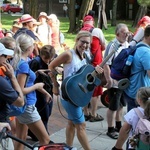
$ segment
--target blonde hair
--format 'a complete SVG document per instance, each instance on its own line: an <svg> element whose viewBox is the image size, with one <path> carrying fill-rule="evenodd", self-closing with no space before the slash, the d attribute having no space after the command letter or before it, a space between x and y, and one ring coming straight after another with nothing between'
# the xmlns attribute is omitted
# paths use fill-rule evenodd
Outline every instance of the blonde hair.
<svg viewBox="0 0 150 150"><path fill-rule="evenodd" d="M17 37L16 42L16 49L12 63L12 65L15 71L17 67L18 62L22 59L21 58L22 54L26 52L30 46L32 46L34 44L34 40L27 34L23 34L25 33L21 34Z"/></svg>
<svg viewBox="0 0 150 150"><path fill-rule="evenodd" d="M81 31L83 30L79 31L79 32L76 37L75 42L74 49L76 49L76 46L79 39L83 37L90 37L90 43L92 39L92 36L90 32L88 31Z"/></svg>
<svg viewBox="0 0 150 150"><path fill-rule="evenodd" d="M146 117L148 117L149 120L150 118L150 87L143 87L139 88L139 89L137 93L137 99L139 99L143 102L144 108L144 113Z"/></svg>

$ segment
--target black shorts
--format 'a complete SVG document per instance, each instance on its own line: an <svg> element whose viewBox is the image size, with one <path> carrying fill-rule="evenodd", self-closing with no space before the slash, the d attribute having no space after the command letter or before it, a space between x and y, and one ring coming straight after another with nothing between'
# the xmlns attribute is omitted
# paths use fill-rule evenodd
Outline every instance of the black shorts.
<svg viewBox="0 0 150 150"><path fill-rule="evenodd" d="M117 88L110 88L108 91L109 106L109 109L113 111L119 110L117 109L120 107L126 106L126 102L124 98L123 90L121 90Z"/></svg>

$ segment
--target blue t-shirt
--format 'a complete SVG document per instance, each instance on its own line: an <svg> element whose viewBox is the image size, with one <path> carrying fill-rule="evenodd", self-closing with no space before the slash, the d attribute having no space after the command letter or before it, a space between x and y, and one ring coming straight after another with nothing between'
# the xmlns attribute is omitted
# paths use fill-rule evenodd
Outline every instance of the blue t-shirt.
<svg viewBox="0 0 150 150"><path fill-rule="evenodd" d="M141 87L146 86L146 87L150 86L150 79L147 74L147 70L150 70L150 46L149 46L145 44L145 46L142 46L138 48L137 49L133 58L133 64L131 70L130 84L129 86L125 91L126 94L130 97L134 99L136 98L136 94L138 89Z"/></svg>
<svg viewBox="0 0 150 150"><path fill-rule="evenodd" d="M0 77L0 122L5 122L9 121L7 119L9 118L7 118L9 114L9 105L13 103L13 102L17 100L19 94L18 93L18 92L13 89L11 85L7 79L1 76Z"/></svg>
<svg viewBox="0 0 150 150"><path fill-rule="evenodd" d="M24 61L25 60L20 60L19 65L18 63L18 67L16 71L16 75L21 74L27 74L27 78L25 87L30 87L34 85L34 80L35 82L36 77L35 73L29 68L28 62ZM26 101L27 105L34 105L36 102L36 93L37 92L33 91L27 94L26 95Z"/></svg>

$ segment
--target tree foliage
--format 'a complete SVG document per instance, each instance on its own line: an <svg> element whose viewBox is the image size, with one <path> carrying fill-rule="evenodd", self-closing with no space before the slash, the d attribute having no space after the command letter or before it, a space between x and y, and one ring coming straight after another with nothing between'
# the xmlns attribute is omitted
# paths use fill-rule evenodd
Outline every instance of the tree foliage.
<svg viewBox="0 0 150 150"><path fill-rule="evenodd" d="M136 1L140 4L138 5L145 6L150 6L150 0L138 0Z"/></svg>

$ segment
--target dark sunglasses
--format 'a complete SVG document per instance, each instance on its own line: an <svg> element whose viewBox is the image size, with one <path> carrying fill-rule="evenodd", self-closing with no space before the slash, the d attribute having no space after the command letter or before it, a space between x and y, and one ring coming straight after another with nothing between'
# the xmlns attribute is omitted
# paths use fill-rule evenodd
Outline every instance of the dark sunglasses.
<svg viewBox="0 0 150 150"><path fill-rule="evenodd" d="M5 58L7 58L7 55L3 54L1 56Z"/></svg>

